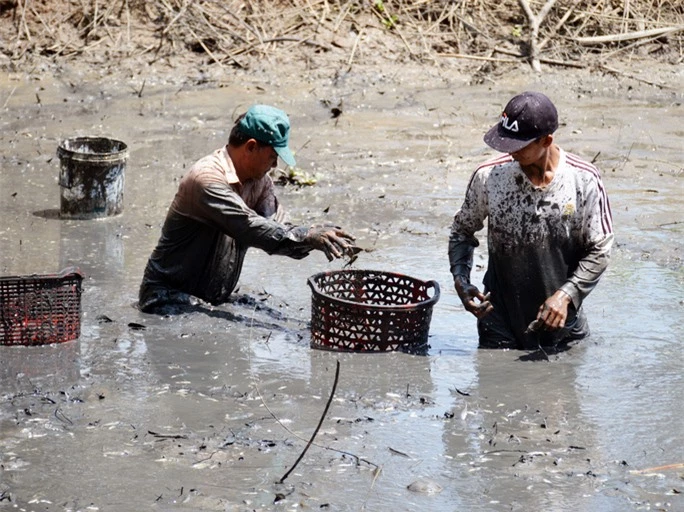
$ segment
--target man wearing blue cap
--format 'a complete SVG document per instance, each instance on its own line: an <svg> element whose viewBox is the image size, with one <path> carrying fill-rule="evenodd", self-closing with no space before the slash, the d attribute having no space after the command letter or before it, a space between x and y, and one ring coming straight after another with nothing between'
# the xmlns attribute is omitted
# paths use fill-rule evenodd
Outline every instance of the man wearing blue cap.
<svg viewBox="0 0 684 512"><path fill-rule="evenodd" d="M257 247L271 254L285 255L297 259L304 258L313 250L321 250L331 260L353 252L353 237L339 228L327 226L293 226L282 222L284 213L275 194L274 185L267 173L277 166L278 156L290 167L296 164L289 146L290 122L285 112L271 106L255 105L238 118L229 135L228 145L197 161L181 181L164 223L159 241L148 261L139 292L139 308L145 312L163 312L163 306L171 304L193 304L198 298L215 305L226 302L237 284L248 247Z"/></svg>
<svg viewBox="0 0 684 512"><path fill-rule="evenodd" d="M595 166L562 149L554 143L554 133L559 126L556 108L548 97L538 92L525 92L509 100L498 123L485 134L484 142L504 154L480 166L471 177L462 206L454 217L449 240L449 260L456 290L465 308L477 317L480 346L525 349L531 350L546 346L553 347L568 341L585 337L590 331L581 305L584 299L594 289L607 266L613 241L612 221L609 203L599 172ZM482 293L470 280L474 249L479 244L475 234L483 228L487 219L488 264Z"/></svg>

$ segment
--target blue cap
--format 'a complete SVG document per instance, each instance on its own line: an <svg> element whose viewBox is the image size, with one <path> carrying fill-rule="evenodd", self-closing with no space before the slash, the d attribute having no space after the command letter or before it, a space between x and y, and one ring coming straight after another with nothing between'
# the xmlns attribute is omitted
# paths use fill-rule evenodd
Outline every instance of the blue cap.
<svg viewBox="0 0 684 512"><path fill-rule="evenodd" d="M238 125L239 130L247 136L255 139L274 148L279 157L288 165L292 167L296 164L293 154L288 146L289 140L290 125L288 116L281 110L271 106L265 105L254 105L247 111L245 115L240 121Z"/></svg>

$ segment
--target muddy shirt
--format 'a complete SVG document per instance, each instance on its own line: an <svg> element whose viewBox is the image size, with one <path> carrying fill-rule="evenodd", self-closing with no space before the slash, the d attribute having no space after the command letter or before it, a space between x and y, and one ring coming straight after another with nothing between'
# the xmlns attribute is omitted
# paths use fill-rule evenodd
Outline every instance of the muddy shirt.
<svg viewBox="0 0 684 512"><path fill-rule="evenodd" d="M607 266L613 239L611 214L608 199L598 171L593 165L561 150L559 163L551 182L544 188L533 185L510 155L501 156L479 167L471 177L462 207L455 215L450 234L449 253L452 274L470 277L474 248L479 244L474 234L482 229L487 218L488 266L484 280L485 292L490 292L493 306L505 320L521 345L525 338L523 334L530 322L535 319L542 303L560 288L573 299L568 312L567 324L572 323L585 297L593 290ZM573 333L577 338L586 333Z"/></svg>
<svg viewBox="0 0 684 512"><path fill-rule="evenodd" d="M308 229L304 227L293 227L279 222L284 216L275 194L272 180L267 176L259 180L239 181L225 146L198 161L182 179L163 226L160 239L147 263L140 292L141 299L160 289L178 291L192 295L214 304L225 302L237 284L248 247L257 247L271 254L280 254L302 259L313 249L302 241Z"/></svg>

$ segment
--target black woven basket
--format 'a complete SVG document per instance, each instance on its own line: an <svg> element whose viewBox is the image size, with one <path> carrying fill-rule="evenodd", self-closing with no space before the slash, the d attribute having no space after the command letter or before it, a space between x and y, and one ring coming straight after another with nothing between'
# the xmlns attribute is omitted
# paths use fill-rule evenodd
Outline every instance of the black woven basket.
<svg viewBox="0 0 684 512"><path fill-rule="evenodd" d="M316 274L307 279L312 292L311 347L321 349L350 352L377 352L400 351L415 353L427 352L429 329L433 306L439 300L440 290L437 281L423 281L401 274L369 270L341 270Z"/></svg>
<svg viewBox="0 0 684 512"><path fill-rule="evenodd" d="M81 296L83 275L77 268L68 268L58 274L0 277L0 345L39 345L64 342L78 338L80 334Z"/></svg>

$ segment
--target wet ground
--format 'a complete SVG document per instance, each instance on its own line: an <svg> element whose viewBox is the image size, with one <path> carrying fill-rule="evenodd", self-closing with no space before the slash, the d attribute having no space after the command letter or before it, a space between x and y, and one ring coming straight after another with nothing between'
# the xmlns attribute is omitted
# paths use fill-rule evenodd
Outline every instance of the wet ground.
<svg viewBox="0 0 684 512"><path fill-rule="evenodd" d="M567 511L684 510L683 336L684 312L682 181L684 177L683 74L672 77L673 89L629 86L610 78L571 74L520 77L503 84L469 86L461 76L424 71L396 76L372 73L302 84L264 74L214 88L183 81L92 80L76 75L38 80L6 75L0 83L2 162L0 173L0 275L54 272L74 264L85 272L81 339L45 347L0 347L0 509L33 511L246 510ZM314 187L283 187L279 192L293 222L335 222L354 232L366 249L353 266L395 272L441 283L442 295L433 312L429 354L342 354L309 348L310 274L343 266L317 253L302 261L249 252L237 303L164 317L141 314L135 307L139 280L180 177L193 161L225 143L233 117L255 102L276 104L290 113L299 172L318 178ZM491 154L480 140L509 97L526 88L544 90L555 100L564 119L556 141L601 167L611 201L618 244L608 271L586 304L593 337L548 360L528 360L526 352L477 350L475 319L463 310L451 284L446 253L449 226L474 166ZM123 215L97 220L60 220L57 147L63 138L98 134L125 141L129 145ZM318 425L334 384L337 362L340 369L334 398L312 446L288 475ZM485 244L478 249L474 280L482 280ZM343 110L338 118L331 117L332 106Z"/></svg>

